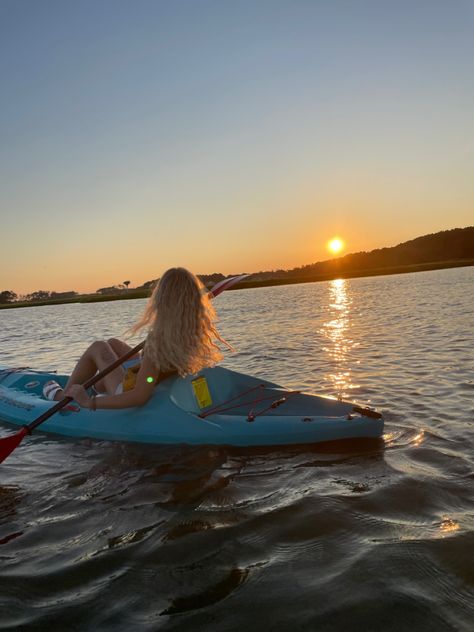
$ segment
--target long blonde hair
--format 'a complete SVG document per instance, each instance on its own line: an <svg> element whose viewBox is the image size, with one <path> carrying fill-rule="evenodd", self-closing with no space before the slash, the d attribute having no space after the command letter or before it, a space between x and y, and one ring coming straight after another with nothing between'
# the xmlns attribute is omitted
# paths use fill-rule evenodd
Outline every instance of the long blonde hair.
<svg viewBox="0 0 474 632"><path fill-rule="evenodd" d="M164 372L176 370L181 376L195 373L205 367L213 366L222 358L222 354L215 341L219 341L232 348L220 335L214 324L217 318L216 313L202 283L194 274L183 268L171 268L165 272L155 287L142 317L131 330L133 334L145 327L149 327L145 348L145 354L158 369Z"/></svg>

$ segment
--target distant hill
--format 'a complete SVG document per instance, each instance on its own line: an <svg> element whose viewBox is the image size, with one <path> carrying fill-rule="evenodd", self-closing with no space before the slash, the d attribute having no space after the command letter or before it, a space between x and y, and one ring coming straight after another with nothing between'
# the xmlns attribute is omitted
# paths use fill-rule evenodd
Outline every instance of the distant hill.
<svg viewBox="0 0 474 632"><path fill-rule="evenodd" d="M474 227L458 228L419 237L392 247L377 249L367 252L360 252L287 270L280 270L261 272L252 275L252 280L281 279L302 279L340 274L355 274L375 270L382 271L386 268L398 268L418 266L422 267L426 264L435 264L448 263L459 264L465 261L467 266L474 261Z"/></svg>

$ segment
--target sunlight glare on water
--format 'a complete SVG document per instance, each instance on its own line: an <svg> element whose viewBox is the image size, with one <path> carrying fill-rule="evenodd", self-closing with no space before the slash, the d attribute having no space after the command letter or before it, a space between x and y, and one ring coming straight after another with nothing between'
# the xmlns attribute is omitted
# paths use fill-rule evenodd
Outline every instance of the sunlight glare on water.
<svg viewBox="0 0 474 632"><path fill-rule="evenodd" d="M329 344L322 349L333 362L334 372L327 374L326 378L332 385L337 397L341 399L349 397L351 389L356 389L357 385L352 382L352 359L351 355L358 345L350 336L352 299L348 291L348 282L344 279L338 279L328 282L328 286L330 298L328 302L328 320L324 322L320 332L327 340Z"/></svg>

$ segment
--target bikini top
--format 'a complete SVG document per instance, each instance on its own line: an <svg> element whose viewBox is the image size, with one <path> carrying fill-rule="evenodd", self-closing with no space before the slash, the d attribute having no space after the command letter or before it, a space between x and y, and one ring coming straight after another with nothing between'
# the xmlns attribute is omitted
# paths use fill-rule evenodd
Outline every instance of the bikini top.
<svg viewBox="0 0 474 632"><path fill-rule="evenodd" d="M140 369L141 364L139 362L127 368L122 382L123 392L131 390L135 387L138 373ZM169 372L160 371L156 380L155 386L167 378L177 373L177 371L167 371Z"/></svg>

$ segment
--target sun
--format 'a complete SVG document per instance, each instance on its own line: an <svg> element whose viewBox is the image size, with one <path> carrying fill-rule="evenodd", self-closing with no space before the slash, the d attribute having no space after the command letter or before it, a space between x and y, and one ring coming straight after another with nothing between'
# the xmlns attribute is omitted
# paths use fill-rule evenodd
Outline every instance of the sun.
<svg viewBox="0 0 474 632"><path fill-rule="evenodd" d="M345 245L344 241L340 238L339 237L335 237L328 241L327 245L327 249L333 254L339 254L344 249Z"/></svg>

